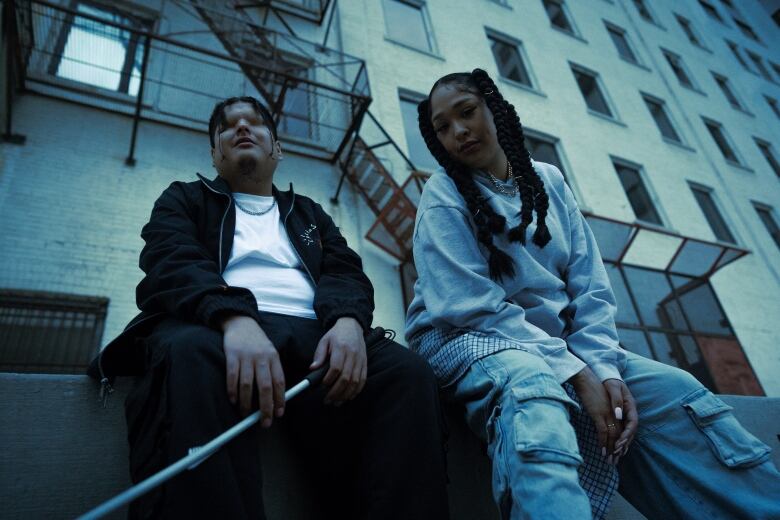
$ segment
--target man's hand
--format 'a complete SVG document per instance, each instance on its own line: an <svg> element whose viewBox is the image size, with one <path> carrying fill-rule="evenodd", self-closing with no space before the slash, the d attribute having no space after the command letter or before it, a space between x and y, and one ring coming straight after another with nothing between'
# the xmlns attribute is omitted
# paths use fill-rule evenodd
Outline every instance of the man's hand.
<svg viewBox="0 0 780 520"><path fill-rule="evenodd" d="M285 380L277 350L255 320L246 316L234 316L223 321L223 347L226 358L227 391L230 401L235 405L238 399L241 414L247 416L251 410L254 385L256 383L259 396L259 406L262 413L262 426L266 428L271 426L274 415L279 418L283 415L285 403Z"/></svg>
<svg viewBox="0 0 780 520"><path fill-rule="evenodd" d="M344 317L337 320L333 327L322 337L316 349L310 369L317 369L329 358L329 369L323 380L323 385L332 387L325 398L326 405L332 402L338 405L357 396L364 387L367 376L367 360L366 349L362 328L355 318Z"/></svg>
<svg viewBox="0 0 780 520"><path fill-rule="evenodd" d="M602 384L590 368L587 367L570 379L575 390L586 410L593 420L597 430L602 451L602 455L606 456L609 463L617 464L621 456L625 455L638 427L638 416L634 399L624 382L614 379L607 380Z"/></svg>

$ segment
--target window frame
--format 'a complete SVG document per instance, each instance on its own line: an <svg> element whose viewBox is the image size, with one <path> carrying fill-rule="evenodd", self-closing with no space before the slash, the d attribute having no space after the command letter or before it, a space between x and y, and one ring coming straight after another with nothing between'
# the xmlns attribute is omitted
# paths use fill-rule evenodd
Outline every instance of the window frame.
<svg viewBox="0 0 780 520"><path fill-rule="evenodd" d="M687 181L697 207L699 207L704 218L717 242L722 244L739 245L739 242L729 218L724 213L718 197L713 188L693 181ZM715 229L708 215L695 195L696 191L705 194L711 203L716 215L720 220L725 230L732 239L731 241L718 237Z"/></svg>
<svg viewBox="0 0 780 520"><path fill-rule="evenodd" d="M745 52L752 62L756 69L757 74L766 80L774 83L775 81L768 69L764 66L764 62L762 56L748 49L745 49Z"/></svg>
<svg viewBox="0 0 780 520"><path fill-rule="evenodd" d="M728 39L724 39L724 40L734 56L743 69L753 74L757 74L750 66L740 52L738 44Z"/></svg>
<svg viewBox="0 0 780 520"><path fill-rule="evenodd" d="M660 203L660 199L642 165L610 154L610 160L621 187L628 201L634 215L635 221L644 225L664 229L668 229L668 218ZM625 187L618 167L636 172L639 183L651 206L653 211L659 222L655 222L643 219L638 216L635 208L635 204Z"/></svg>
<svg viewBox="0 0 780 520"><path fill-rule="evenodd" d="M426 0L381 0L383 12L385 31L384 36L386 40L403 47L423 53L440 59L437 41L434 33L432 21L429 14ZM405 42L397 38L392 35L388 21L387 10L387 6L389 2L404 4L419 10L429 48L425 49L415 46L414 44Z"/></svg>
<svg viewBox="0 0 780 520"><path fill-rule="evenodd" d="M722 75L714 71L710 70L711 75L729 104L732 108L748 115L753 115L748 109L743 99L737 93L734 89L732 84L728 77ZM728 91L735 100L737 104L736 107L729 99L729 95L725 92Z"/></svg>
<svg viewBox="0 0 780 520"><path fill-rule="evenodd" d="M733 140L725 128L723 124L718 121L712 119L705 116L701 116L707 132L721 154L723 158L728 164L745 169L750 170L746 165L742 156L739 152ZM717 128L721 136L730 149L736 159L736 160L729 159L723 151L708 126L711 125Z"/></svg>
<svg viewBox="0 0 780 520"><path fill-rule="evenodd" d="M713 51L706 45L700 31L693 27L693 22L689 19L677 13L673 13L674 16L688 40L693 46L710 53Z"/></svg>
<svg viewBox="0 0 780 520"><path fill-rule="evenodd" d="M636 10L639 15L640 19L645 22L654 25L659 28L665 30L665 28L660 22L656 13L648 3L644 0L633 0L632 2ZM638 2L642 4L642 6L648 14L650 18L645 18L637 4Z"/></svg>
<svg viewBox="0 0 780 520"><path fill-rule="evenodd" d="M540 88L537 78L532 68L523 41L496 30L489 27L484 27L486 36L488 43L488 49L496 67L497 76L500 81L521 89L541 96L546 97ZM492 41L494 41L514 48L518 55L528 77L530 85L524 83L505 76L501 72L492 47Z"/></svg>
<svg viewBox="0 0 780 520"><path fill-rule="evenodd" d="M780 158L775 152L774 147L770 141L756 136L752 136L754 141L759 149L759 150L769 166L779 179L780 177Z"/></svg>
<svg viewBox="0 0 780 520"><path fill-rule="evenodd" d="M693 76L682 58L682 56L664 47L660 47L663 57L672 71L680 86L687 89L702 95L706 95L701 89L698 83ZM691 85L687 85L682 82L676 72L674 66L670 57L674 59L678 67L686 77Z"/></svg>
<svg viewBox="0 0 780 520"><path fill-rule="evenodd" d="M680 129L680 126L670 112L666 101L658 97L643 91L640 91L640 96L643 100L649 112L651 117L659 131L661 138L666 142L674 145L681 146L689 150L693 150L686 141ZM649 106L648 101L659 105L669 124L678 137L677 140L664 135Z"/></svg>
<svg viewBox="0 0 780 520"><path fill-rule="evenodd" d="M732 19L735 25L744 36L749 39L757 43L764 43L752 27L746 22L732 15Z"/></svg>
<svg viewBox="0 0 780 520"><path fill-rule="evenodd" d="M726 26L725 17L724 19L716 7L712 4L705 0L697 0L702 9L707 15L709 18L714 20ZM707 9L708 6L711 9Z"/></svg>
<svg viewBox="0 0 780 520"><path fill-rule="evenodd" d="M616 50L618 57L622 60L630 64L646 70L650 70L642 60L637 48L633 43L628 33L628 30L616 24L605 19L602 19L609 38ZM633 61L623 56L620 51L611 34L613 31L620 34L625 42L628 48L634 56L636 61Z"/></svg>
<svg viewBox="0 0 780 520"><path fill-rule="evenodd" d="M777 218L775 218L777 213L773 207L764 203L752 200L751 203L759 218L767 232L775 243L780 252L780 225ZM769 229L771 227L763 217L761 212L765 213L775 229Z"/></svg>
<svg viewBox="0 0 780 520"><path fill-rule="evenodd" d="M569 61L569 65L574 77L575 83L582 96L587 112L597 117L625 126L620 117L616 106L612 101L600 75L597 71L576 63ZM608 110L610 110L611 114L606 114L598 111L592 108L588 105L586 96L580 87L577 77L577 73L590 76L594 79L594 83L598 89Z"/></svg>
<svg viewBox="0 0 780 520"><path fill-rule="evenodd" d="M550 23L551 28L564 34L570 37L572 37L585 43L587 42L582 35L567 4L566 0L541 0L542 5ZM566 20L571 27L571 32L554 24L548 13L546 3L549 2L558 4Z"/></svg>
<svg viewBox="0 0 780 520"><path fill-rule="evenodd" d="M780 102L776 99L763 93L763 97L764 97L771 110L775 115L780 120Z"/></svg>
<svg viewBox="0 0 780 520"><path fill-rule="evenodd" d="M398 90L398 96L400 112L406 145L406 153L414 165L419 171L430 172L432 173L438 166L435 159L431 155L431 158L436 165L431 169L420 163L418 163L412 155L411 148L409 145L409 138L406 133L406 124L404 120L404 114L402 106L404 102L416 104L427 98L425 95L405 88L399 87ZM418 131L416 135L420 135Z"/></svg>

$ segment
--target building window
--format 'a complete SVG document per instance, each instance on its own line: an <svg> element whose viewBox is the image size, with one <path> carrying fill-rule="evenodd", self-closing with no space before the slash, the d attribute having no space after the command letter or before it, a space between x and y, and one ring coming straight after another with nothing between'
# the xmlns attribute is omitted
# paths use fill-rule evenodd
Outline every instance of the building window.
<svg viewBox="0 0 780 520"><path fill-rule="evenodd" d="M779 163L776 155L771 144L771 143L758 138L753 137L759 149L774 172L780 178L780 161Z"/></svg>
<svg viewBox="0 0 780 520"><path fill-rule="evenodd" d="M696 88L680 56L668 50L662 49L662 51L666 59L678 80L681 85L687 88L696 90Z"/></svg>
<svg viewBox="0 0 780 520"><path fill-rule="evenodd" d="M68 13L62 23L48 66L47 72L51 75L131 95L136 97L140 86L140 75L144 50L140 32L152 30L152 22L104 5L99 6L80 1L70 6L80 13L93 16L114 24L118 24L129 29L121 28L89 18Z"/></svg>
<svg viewBox="0 0 780 520"><path fill-rule="evenodd" d="M556 166L566 178L566 172L558 152L558 139L554 137L545 135L524 127L525 145L532 158L536 161L547 163Z"/></svg>
<svg viewBox="0 0 780 520"><path fill-rule="evenodd" d="M694 45L701 48L705 48L705 47L701 40L694 30L690 21L680 15L675 14L675 16L684 33L685 33L690 42Z"/></svg>
<svg viewBox="0 0 780 520"><path fill-rule="evenodd" d="M645 0L634 0L634 4L640 16L646 21L650 23L656 24L657 23L652 13L649 8L646 4Z"/></svg>
<svg viewBox="0 0 780 520"><path fill-rule="evenodd" d="M614 119L613 113L599 84L599 77L596 73L572 64L572 71L588 108L590 110Z"/></svg>
<svg viewBox="0 0 780 520"><path fill-rule="evenodd" d="M708 15L713 19L721 23L724 23L724 21L714 6L704 0L698 0L701 6Z"/></svg>
<svg viewBox="0 0 780 520"><path fill-rule="evenodd" d="M733 18L734 22L743 34L747 37L757 42L761 42L758 36L750 26L744 22L736 18Z"/></svg>
<svg viewBox="0 0 780 520"><path fill-rule="evenodd" d="M642 96L649 111L664 138L678 143L682 143L681 139L666 111L665 103L660 99L644 94Z"/></svg>
<svg viewBox="0 0 780 520"><path fill-rule="evenodd" d="M780 65L770 61L770 65L772 69L773 69L778 81L780 81Z"/></svg>
<svg viewBox="0 0 780 520"><path fill-rule="evenodd" d="M709 225L717 239L724 242L735 244L736 242L726 223L718 209L712 197L711 189L699 186L691 185L692 192Z"/></svg>
<svg viewBox="0 0 780 520"><path fill-rule="evenodd" d="M738 18L741 16L739 12L731 1L732 0L720 0L720 3L723 4L733 17Z"/></svg>
<svg viewBox="0 0 780 520"><path fill-rule="evenodd" d="M748 395L764 395L734 333L729 321L712 288L706 280L640 267L604 262L617 302L616 324L621 345L632 352L688 371L712 391L720 393L731 391ZM738 375L724 370L727 361L722 357L736 360L732 368ZM744 379L745 384L735 383L734 376Z"/></svg>
<svg viewBox="0 0 780 520"><path fill-rule="evenodd" d="M753 72L749 66L740 53L738 46L734 43L728 40L725 41L738 61L744 69L750 72Z"/></svg>
<svg viewBox="0 0 780 520"><path fill-rule="evenodd" d="M722 124L705 118L704 122L709 132L726 160L736 164L741 164L733 148L730 144L724 132Z"/></svg>
<svg viewBox="0 0 780 520"><path fill-rule="evenodd" d="M401 111L409 156L411 161L416 167L432 171L438 167L438 163L430 153L419 131L417 105L425 96L402 92L399 97L400 99Z"/></svg>
<svg viewBox="0 0 780 520"><path fill-rule="evenodd" d="M639 65L639 61L629 42L628 37L625 30L611 23L605 22L606 28L621 58L634 64Z"/></svg>
<svg viewBox="0 0 780 520"><path fill-rule="evenodd" d="M762 58L758 55L746 49L745 53L746 52L748 56L754 64L759 73L768 81L773 81L773 79L763 62Z"/></svg>
<svg viewBox="0 0 780 520"><path fill-rule="evenodd" d="M613 162L614 166L637 219L644 222L662 226L663 224L659 215L653 203L649 193L643 182L639 169L627 165L621 162Z"/></svg>
<svg viewBox="0 0 780 520"><path fill-rule="evenodd" d="M0 371L47 373L83 374L91 361L99 352L108 303L106 298L42 292L0 289Z"/></svg>
<svg viewBox="0 0 780 520"><path fill-rule="evenodd" d="M732 107L738 110L745 111L745 109L739 101L733 91L727 78L716 73L712 72L713 77L723 93L726 98Z"/></svg>
<svg viewBox="0 0 780 520"><path fill-rule="evenodd" d="M780 250L780 229L773 215L773 211L771 207L762 204L754 203L753 204L757 212L759 217L763 223L772 238Z"/></svg>
<svg viewBox="0 0 780 520"><path fill-rule="evenodd" d="M491 32L488 33L488 39L490 43L492 52L500 75L505 78L529 87L533 88L533 84L529 72L525 65L521 52L521 43L515 40Z"/></svg>
<svg viewBox="0 0 780 520"><path fill-rule="evenodd" d="M780 103L775 99L765 95L764 96L770 108L774 113L776 117L780 118Z"/></svg>
<svg viewBox="0 0 780 520"><path fill-rule="evenodd" d="M576 33L573 25L570 20L570 16L563 0L542 0L545 9L552 26L570 34L575 35Z"/></svg>
<svg viewBox="0 0 780 520"><path fill-rule="evenodd" d="M436 52L436 48L432 30L426 11L424 2L417 0L383 0L387 33L388 38L402 44L429 52Z"/></svg>

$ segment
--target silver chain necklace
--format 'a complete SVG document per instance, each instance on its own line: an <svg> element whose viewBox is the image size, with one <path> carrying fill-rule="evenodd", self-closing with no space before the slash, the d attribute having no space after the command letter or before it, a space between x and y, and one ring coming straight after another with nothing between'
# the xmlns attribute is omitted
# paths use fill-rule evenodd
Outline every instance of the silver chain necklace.
<svg viewBox="0 0 780 520"><path fill-rule="evenodd" d="M513 187L509 189L503 186L500 180L495 177L492 173L488 172L489 177L494 186L498 192L502 194L510 197L514 197L518 193L519 187L516 179L513 174L511 163L507 162L507 180L513 182Z"/></svg>
<svg viewBox="0 0 780 520"><path fill-rule="evenodd" d="M252 211L244 207L239 203L237 199L233 199L238 208L245 213L254 216L260 216L268 213L274 208L276 204L276 200L274 198L273 202L267 209L259 211Z"/></svg>

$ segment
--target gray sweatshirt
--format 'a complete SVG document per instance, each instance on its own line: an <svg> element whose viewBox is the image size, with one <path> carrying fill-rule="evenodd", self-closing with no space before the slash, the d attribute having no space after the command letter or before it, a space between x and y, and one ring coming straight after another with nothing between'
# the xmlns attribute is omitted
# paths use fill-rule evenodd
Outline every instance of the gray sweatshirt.
<svg viewBox="0 0 780 520"><path fill-rule="evenodd" d="M537 220L528 228L526 246L509 242L505 232L494 236L494 244L510 255L515 263L516 276L497 281L489 277L486 249L476 240L474 222L453 181L442 171L437 172L426 182L417 212L413 252L418 278L414 288L415 295L407 314L406 337L413 349L417 339L434 329L446 335L450 332L472 332L481 337L499 339L494 350L517 348L538 354L548 363L559 382L565 381L588 365L602 381L611 378L619 378L625 364L625 353L619 346L614 320L616 302L595 239L561 173L555 166L534 161L534 167L542 178L549 198L549 207L546 220L552 239L542 250L532 242ZM512 197L499 193L484 173L475 172L475 180L492 207L507 218L507 230L519 224L520 195ZM435 348L469 349L463 342L450 341ZM459 377L469 366L451 367L450 377ZM464 359L460 355L442 356L440 351L437 359ZM491 353L475 349L474 356Z"/></svg>

